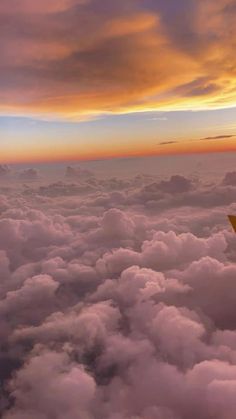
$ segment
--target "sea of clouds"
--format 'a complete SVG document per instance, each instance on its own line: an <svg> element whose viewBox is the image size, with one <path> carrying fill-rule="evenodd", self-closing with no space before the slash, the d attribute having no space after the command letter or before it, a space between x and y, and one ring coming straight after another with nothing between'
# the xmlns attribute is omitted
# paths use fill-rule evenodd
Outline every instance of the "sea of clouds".
<svg viewBox="0 0 236 419"><path fill-rule="evenodd" d="M101 178L91 171L77 167L66 167L63 179L56 182L40 182L44 175L32 167L15 174L9 166L0 166L0 173L0 208L0 410L2 419L236 419L236 236L227 220L227 213L236 214L236 172L226 172L221 179L209 182L205 179L188 177L177 174L162 179L149 175L138 175L125 178L113 177Z"/></svg>

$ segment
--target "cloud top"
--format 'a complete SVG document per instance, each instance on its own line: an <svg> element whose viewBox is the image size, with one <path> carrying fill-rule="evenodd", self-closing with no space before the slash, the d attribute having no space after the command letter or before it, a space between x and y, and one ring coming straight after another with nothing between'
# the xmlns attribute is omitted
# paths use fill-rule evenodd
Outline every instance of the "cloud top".
<svg viewBox="0 0 236 419"><path fill-rule="evenodd" d="M64 181L41 185L39 180L25 186L25 177L18 179L15 187L4 189L0 198L0 317L1 321L0 376L0 410L2 419L46 419L50 417L77 419L162 419L235 418L236 412L234 397L236 385L236 333L235 306L236 302L235 261L236 237L226 218L226 213L236 213L235 199L236 193L235 174L230 172L217 182L194 181L184 176L174 175L168 179L140 176L124 179L101 179L92 172L85 172L80 168L66 168Z"/></svg>

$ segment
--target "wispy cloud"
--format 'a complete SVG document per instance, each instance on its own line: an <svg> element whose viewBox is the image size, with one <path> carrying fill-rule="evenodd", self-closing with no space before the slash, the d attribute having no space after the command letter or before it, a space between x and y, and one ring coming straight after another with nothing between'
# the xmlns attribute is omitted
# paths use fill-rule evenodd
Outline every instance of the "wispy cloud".
<svg viewBox="0 0 236 419"><path fill-rule="evenodd" d="M169 145L179 143L176 141L163 141L165 142L158 143L158 145L165 146L165 145Z"/></svg>
<svg viewBox="0 0 236 419"><path fill-rule="evenodd" d="M201 138L201 140L215 140L228 139L236 137L236 134L232 135L224 135L212 136Z"/></svg>
<svg viewBox="0 0 236 419"><path fill-rule="evenodd" d="M168 119L166 116L164 117L156 117L148 118L149 121L167 121Z"/></svg>

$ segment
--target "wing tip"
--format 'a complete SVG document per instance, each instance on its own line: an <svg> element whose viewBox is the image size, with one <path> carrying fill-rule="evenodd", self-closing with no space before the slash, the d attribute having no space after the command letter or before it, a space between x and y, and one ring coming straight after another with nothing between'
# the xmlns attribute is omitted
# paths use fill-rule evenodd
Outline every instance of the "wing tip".
<svg viewBox="0 0 236 419"><path fill-rule="evenodd" d="M235 232L236 232L236 216L234 215L228 215L228 218Z"/></svg>

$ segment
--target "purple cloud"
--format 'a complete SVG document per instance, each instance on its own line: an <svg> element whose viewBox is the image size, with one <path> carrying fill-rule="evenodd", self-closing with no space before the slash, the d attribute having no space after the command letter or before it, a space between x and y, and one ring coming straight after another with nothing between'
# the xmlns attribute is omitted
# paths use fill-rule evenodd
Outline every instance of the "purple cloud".
<svg viewBox="0 0 236 419"><path fill-rule="evenodd" d="M236 414L234 398L236 382L236 322L235 318L236 290L235 276L236 238L227 222L226 213L236 212L234 175L226 174L223 181L205 184L201 181L195 182L186 177L176 175L167 180L139 177L124 179L100 179L94 176L92 189L86 179L72 184L65 182L31 186L26 190L21 184L0 196L0 326L0 370L1 388L0 409L3 419L46 419L50 417L77 419L172 419L227 418L234 419Z"/></svg>

